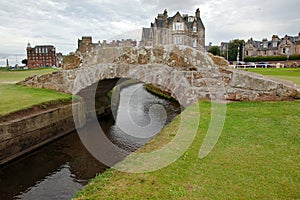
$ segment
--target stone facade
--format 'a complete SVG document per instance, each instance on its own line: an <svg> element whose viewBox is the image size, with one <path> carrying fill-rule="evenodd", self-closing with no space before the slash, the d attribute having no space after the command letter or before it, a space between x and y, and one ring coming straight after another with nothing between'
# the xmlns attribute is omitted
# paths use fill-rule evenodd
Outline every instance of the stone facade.
<svg viewBox="0 0 300 200"><path fill-rule="evenodd" d="M299 36L287 36L287 35L283 38L280 39L277 35L273 35L271 41L266 40L268 39L264 39L261 41L256 41L251 38L249 39L245 45L244 52L245 57L250 56L265 56L286 55L291 55L295 54L300 55L300 31L298 35Z"/></svg>
<svg viewBox="0 0 300 200"><path fill-rule="evenodd" d="M201 10L197 9L195 15L196 16L182 15L178 11L173 17L169 17L166 9L163 14L160 14L159 13L153 24L152 22L150 28L143 28L142 37L140 44L141 46L164 45L168 45L173 44L190 46L196 48L204 48L205 44L205 28L202 21L200 17L200 11Z"/></svg>
<svg viewBox="0 0 300 200"><path fill-rule="evenodd" d="M27 48L27 61L28 59L27 65L29 69L43 67L56 66L56 51L54 46L50 45L46 45L31 47L30 43L28 43Z"/></svg>
<svg viewBox="0 0 300 200"><path fill-rule="evenodd" d="M154 85L164 91L168 92L184 106L188 105L200 99L210 99L214 101L223 101L227 100L238 101L247 101L300 99L300 87L290 82L267 78L261 75L238 70L233 70L222 67L217 67L210 57L204 52L185 46L163 46L132 48L111 48L105 49L101 48L85 57L78 68L70 70L65 70L46 75L35 76L27 79L19 84L35 87L53 89L67 93L78 94L82 90L99 82L107 79L112 80L120 78L128 78L138 80L145 83Z"/></svg>
<svg viewBox="0 0 300 200"><path fill-rule="evenodd" d="M82 36L82 37L81 41L79 38L78 41L78 47L77 52L86 53L93 51L94 47L93 43L92 42L92 37L90 36Z"/></svg>
<svg viewBox="0 0 300 200"><path fill-rule="evenodd" d="M106 48L125 47L133 47L137 46L137 42L136 41L131 39L121 40L114 40L110 42L108 42L105 40L103 40L102 44L100 41L97 43L93 43L92 41L92 37L90 36L82 36L82 40L78 39L78 47L76 51L77 54L81 54L81 55L90 53L91 52L95 50L93 49L100 48Z"/></svg>

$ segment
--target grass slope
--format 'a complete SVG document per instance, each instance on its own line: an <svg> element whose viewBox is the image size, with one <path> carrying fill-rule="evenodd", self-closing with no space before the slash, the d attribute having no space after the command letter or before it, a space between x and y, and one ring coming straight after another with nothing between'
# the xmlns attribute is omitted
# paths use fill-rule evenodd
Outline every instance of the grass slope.
<svg viewBox="0 0 300 200"><path fill-rule="evenodd" d="M277 78L291 81L299 85L300 85L300 69L298 68L282 68L278 69L274 68L258 68L256 69L247 69L247 71L258 73L267 76L269 76Z"/></svg>
<svg viewBox="0 0 300 200"><path fill-rule="evenodd" d="M18 85L10 84L5 84L1 85L0 83L0 94L1 98L0 111L0 116L1 116L20 110L29 108L34 105L39 105L40 103L52 101L60 99L70 99L72 95L61 93L59 93L55 91L45 89L31 88L26 87Z"/></svg>
<svg viewBox="0 0 300 200"><path fill-rule="evenodd" d="M26 78L26 77L41 74L46 74L57 70L58 69L44 68L42 69L29 70L15 71L0 71L0 95L1 99L0 110L0 116L6 115L13 112L32 107L32 106L51 101L62 100L71 100L71 95L56 92L51 90L34 88L30 88L18 85L12 84L13 83L20 81Z"/></svg>
<svg viewBox="0 0 300 200"><path fill-rule="evenodd" d="M211 153L203 159L198 159L198 153L206 133L210 120L210 103L200 101L201 119L196 138L190 147L181 158L167 167L151 173L135 174L125 173L110 169L103 174L98 176L81 191L76 194L77 199L300 199L300 189L300 155L300 102L252 102L232 103L228 104L226 121L221 135L217 144ZM180 122L179 116L170 124L146 146L143 150L159 148L173 137ZM195 104L183 112L191 112L199 106Z"/></svg>

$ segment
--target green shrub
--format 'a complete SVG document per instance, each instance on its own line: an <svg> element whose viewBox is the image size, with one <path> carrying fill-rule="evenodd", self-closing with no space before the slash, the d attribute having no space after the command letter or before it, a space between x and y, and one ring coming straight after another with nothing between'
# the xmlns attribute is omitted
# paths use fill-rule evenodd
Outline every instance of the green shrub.
<svg viewBox="0 0 300 200"><path fill-rule="evenodd" d="M281 56L265 56L249 57L245 57L244 60L246 62L253 62L270 61L283 61L287 60L287 56L283 55L279 55ZM289 60L300 60L300 55L291 55L290 57L289 55Z"/></svg>

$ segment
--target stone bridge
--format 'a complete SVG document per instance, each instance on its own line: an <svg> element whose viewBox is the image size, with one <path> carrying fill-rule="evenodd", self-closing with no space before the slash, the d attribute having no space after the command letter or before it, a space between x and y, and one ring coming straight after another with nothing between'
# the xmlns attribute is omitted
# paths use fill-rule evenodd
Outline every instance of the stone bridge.
<svg viewBox="0 0 300 200"><path fill-rule="evenodd" d="M69 67L71 69L54 72L51 74L35 76L28 78L19 84L33 87L53 89L62 92L74 94L81 94L84 96L90 96L91 92L96 93L95 96L104 96L116 84L118 80L123 78L136 80L153 85L168 93L173 97L178 100L181 105L186 106L200 99L209 99L215 101L222 101L226 100L237 101L255 101L278 100L291 100L300 98L300 87L290 82L267 78L261 75L238 70L229 69L228 66L218 66L207 53L184 46L157 46L155 47L146 47L132 48L128 47L120 48L99 48L89 53L77 56L77 65Z"/></svg>

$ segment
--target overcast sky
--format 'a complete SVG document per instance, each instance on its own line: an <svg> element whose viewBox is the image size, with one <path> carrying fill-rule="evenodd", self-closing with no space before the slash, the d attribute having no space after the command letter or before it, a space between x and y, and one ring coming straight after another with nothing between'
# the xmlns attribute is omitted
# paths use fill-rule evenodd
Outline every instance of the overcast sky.
<svg viewBox="0 0 300 200"><path fill-rule="evenodd" d="M202 20L206 28L206 45L210 42L218 45L223 41L227 41L238 38L246 40L251 37L257 40L264 38L270 39L273 34L277 34L282 38L285 34L292 35L298 35L300 28L299 0L195 0L88 0L84 1L74 0L0 0L0 15L1 19L0 28L0 55L6 54L25 54L27 42L30 42L32 46L46 44L51 44L57 47L57 51L66 54L77 49L77 39L84 35L93 36L93 42L117 38L120 34L124 37L137 34L144 27L149 27L151 23L157 15L167 9L169 16L173 16L178 10L182 14L194 15L196 9L200 8Z"/></svg>

